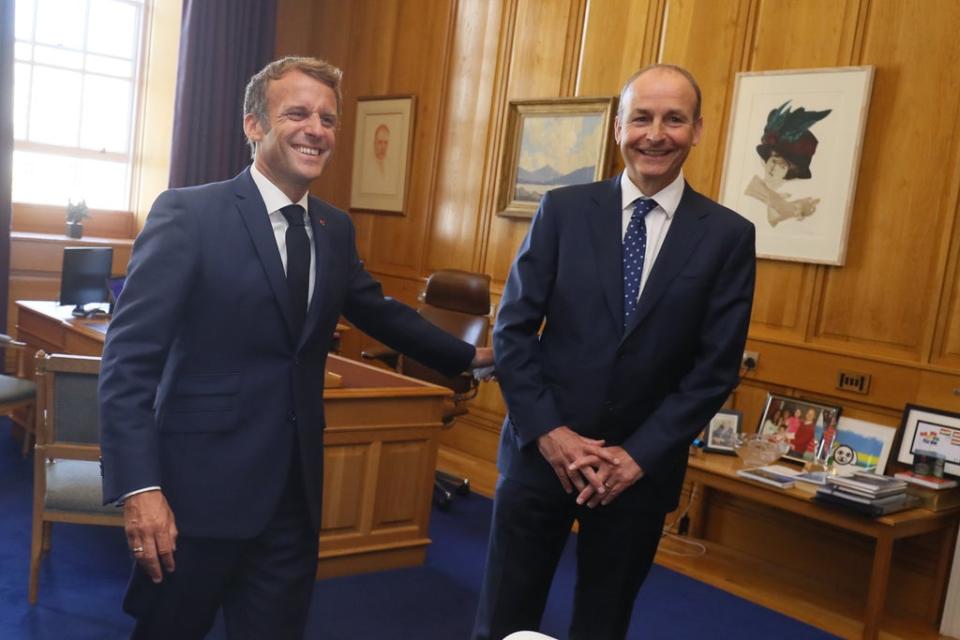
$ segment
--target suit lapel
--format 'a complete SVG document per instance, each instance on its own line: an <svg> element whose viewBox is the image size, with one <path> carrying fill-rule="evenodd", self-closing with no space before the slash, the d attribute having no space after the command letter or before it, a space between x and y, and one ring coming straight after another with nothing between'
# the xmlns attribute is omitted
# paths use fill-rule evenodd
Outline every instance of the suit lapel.
<svg viewBox="0 0 960 640"><path fill-rule="evenodd" d="M265 206L248 169L235 179L238 210L258 255L266 276L291 335L293 334L293 321L290 310L290 302L286 279L274 234Z"/></svg>
<svg viewBox="0 0 960 640"><path fill-rule="evenodd" d="M684 192L661 249L639 299L637 309L624 333L624 339L635 329L651 311L684 266L695 248L701 240L706 230L700 220L708 213L692 205L692 189L686 184Z"/></svg>
<svg viewBox="0 0 960 640"><path fill-rule="evenodd" d="M331 270L328 264L331 256L330 239L326 229L326 221L323 215L322 207L314 198L309 199L309 216L313 238L315 257L313 265L315 277L313 293L304 324L304 329L298 341L298 348L302 347L305 340L314 330L320 316L329 276Z"/></svg>
<svg viewBox="0 0 960 640"><path fill-rule="evenodd" d="M616 326L622 328L623 319L622 248L622 219L621 194L618 177L607 182L603 190L594 198L595 208L587 217L593 247L599 273L599 281L609 310Z"/></svg>

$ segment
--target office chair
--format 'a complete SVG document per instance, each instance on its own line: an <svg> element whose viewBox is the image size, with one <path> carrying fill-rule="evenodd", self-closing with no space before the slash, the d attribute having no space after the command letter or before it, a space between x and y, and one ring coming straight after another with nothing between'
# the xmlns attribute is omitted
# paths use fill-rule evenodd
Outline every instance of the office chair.
<svg viewBox="0 0 960 640"><path fill-rule="evenodd" d="M15 376L0 374L0 415L6 416L23 430L22 456L26 457L35 438L35 428L36 384L32 381L25 379L26 374L24 359L26 344L5 334L0 334L0 348L7 349L12 349L16 351L16 369Z"/></svg>
<svg viewBox="0 0 960 640"><path fill-rule="evenodd" d="M418 310L421 316L453 335L478 347L486 346L490 325L490 275L449 269L437 271L428 278ZM380 348L361 352L362 359L378 360L402 374L451 389L454 394L441 419L445 427L450 427L457 417L469 413L465 402L476 396L478 384L472 374L465 373L452 377L448 377L387 348ZM435 503L442 509L448 508L455 492L464 495L469 494L469 481L437 470L434 488Z"/></svg>
<svg viewBox="0 0 960 640"><path fill-rule="evenodd" d="M28 599L31 605L37 602L40 565L43 555L51 549L52 526L54 522L123 526L122 511L115 505L102 505L97 389L101 358L58 354L48 355L39 350L36 355L38 402L34 474L34 492Z"/></svg>

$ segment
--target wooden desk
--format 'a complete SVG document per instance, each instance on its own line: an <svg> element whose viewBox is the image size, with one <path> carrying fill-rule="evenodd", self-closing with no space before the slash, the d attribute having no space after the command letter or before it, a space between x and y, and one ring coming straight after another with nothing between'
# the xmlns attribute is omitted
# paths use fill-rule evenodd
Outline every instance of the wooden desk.
<svg viewBox="0 0 960 640"><path fill-rule="evenodd" d="M770 488L741 479L735 473L741 466L739 459L714 453L690 457L687 478L698 487L700 498L692 508L690 535L701 538L706 527L706 507L712 492L723 492L865 536L874 540L873 558L865 606L862 613L862 638L872 640L878 637L886 596L895 540L931 533L939 534L939 553L936 565L935 592L930 595L928 616L931 624L938 619L944 596L946 579L949 570L960 511L935 512L919 509L910 510L872 519L820 505L812 501L812 494L797 488L786 490ZM842 629L832 629L823 624L826 615L817 620L807 621L836 633L842 633ZM780 578L786 583L790 579L787 574ZM724 584L715 584L721 588L729 588Z"/></svg>
<svg viewBox="0 0 960 640"><path fill-rule="evenodd" d="M341 387L324 390L326 418L323 513L320 540L318 578L418 565L425 560L437 448L444 399L451 393L446 389L330 354L327 368L343 377ZM19 301L17 335L35 349L98 356L102 353L106 325L105 318L83 319L72 318L69 307L60 307L53 302Z"/></svg>

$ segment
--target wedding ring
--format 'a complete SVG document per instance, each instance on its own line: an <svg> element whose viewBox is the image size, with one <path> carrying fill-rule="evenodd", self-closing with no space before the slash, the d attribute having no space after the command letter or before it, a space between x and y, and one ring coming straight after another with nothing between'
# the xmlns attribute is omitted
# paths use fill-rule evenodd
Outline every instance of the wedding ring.
<svg viewBox="0 0 960 640"><path fill-rule="evenodd" d="M143 546L139 546L132 549L132 553L137 554L142 553L144 552L144 548Z"/></svg>

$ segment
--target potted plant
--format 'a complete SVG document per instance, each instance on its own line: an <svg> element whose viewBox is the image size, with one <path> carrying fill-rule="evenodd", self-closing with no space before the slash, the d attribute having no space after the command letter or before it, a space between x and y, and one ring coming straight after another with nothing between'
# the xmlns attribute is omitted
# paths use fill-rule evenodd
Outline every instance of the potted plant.
<svg viewBox="0 0 960 640"><path fill-rule="evenodd" d="M66 209L66 235L71 238L82 238L83 228L82 220L89 216L89 211L84 199L78 203L73 205L72 201L68 201L68 205Z"/></svg>

